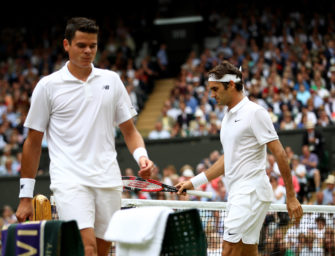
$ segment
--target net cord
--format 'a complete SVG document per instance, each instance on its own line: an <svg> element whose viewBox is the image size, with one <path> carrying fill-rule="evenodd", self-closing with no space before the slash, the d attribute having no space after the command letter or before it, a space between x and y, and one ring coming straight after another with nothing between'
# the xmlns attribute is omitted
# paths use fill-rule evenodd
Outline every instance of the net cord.
<svg viewBox="0 0 335 256"><path fill-rule="evenodd" d="M164 206L176 209L185 209L194 208L208 210L220 210L220 209L224 210L227 206L227 202L214 202L192 201L187 201L165 200L154 200L132 199L122 199L122 207L136 207L159 206ZM323 205L302 205L304 213L322 212L325 213L335 213L335 206ZM271 204L269 211L274 212L287 212L286 204Z"/></svg>

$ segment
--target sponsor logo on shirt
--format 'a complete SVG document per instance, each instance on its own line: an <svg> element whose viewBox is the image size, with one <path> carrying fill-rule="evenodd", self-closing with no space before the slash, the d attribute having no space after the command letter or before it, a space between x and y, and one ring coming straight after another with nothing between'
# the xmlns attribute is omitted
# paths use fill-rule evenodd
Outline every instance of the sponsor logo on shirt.
<svg viewBox="0 0 335 256"><path fill-rule="evenodd" d="M109 90L110 86L108 85L103 85L102 89L107 90Z"/></svg>

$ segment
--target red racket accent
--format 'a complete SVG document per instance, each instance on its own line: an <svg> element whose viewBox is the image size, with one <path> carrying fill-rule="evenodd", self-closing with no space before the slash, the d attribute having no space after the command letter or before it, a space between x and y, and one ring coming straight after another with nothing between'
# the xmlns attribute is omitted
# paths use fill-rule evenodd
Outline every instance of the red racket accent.
<svg viewBox="0 0 335 256"><path fill-rule="evenodd" d="M146 180L139 177L125 176L122 177L123 184L126 189L136 190L136 189L140 190L144 192L157 192L162 190L163 188L163 186L158 182L152 182L155 180Z"/></svg>
<svg viewBox="0 0 335 256"><path fill-rule="evenodd" d="M178 192L178 190L176 187L167 185L168 184L164 184L159 181L151 179L146 180L142 178L133 176L122 176L123 186L125 189L130 190L136 191L151 192L157 192L161 191L166 192ZM193 195L197 196L210 198L212 197L212 193L210 192L191 190L187 190L188 195Z"/></svg>

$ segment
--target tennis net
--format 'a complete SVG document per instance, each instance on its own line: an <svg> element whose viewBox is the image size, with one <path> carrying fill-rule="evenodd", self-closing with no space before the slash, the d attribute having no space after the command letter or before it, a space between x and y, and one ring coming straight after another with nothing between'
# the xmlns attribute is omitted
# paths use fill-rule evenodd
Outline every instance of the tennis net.
<svg viewBox="0 0 335 256"><path fill-rule="evenodd" d="M258 250L260 255L335 255L335 206L303 205L304 214L300 222L295 224L289 219L285 204L272 204L265 219L261 232ZM122 199L122 208L136 207L157 206L166 206L178 211L193 208L198 209L206 236L208 246L207 251L209 256L221 255L224 227L224 222L226 215L226 209L227 203L223 202L180 201L158 200Z"/></svg>

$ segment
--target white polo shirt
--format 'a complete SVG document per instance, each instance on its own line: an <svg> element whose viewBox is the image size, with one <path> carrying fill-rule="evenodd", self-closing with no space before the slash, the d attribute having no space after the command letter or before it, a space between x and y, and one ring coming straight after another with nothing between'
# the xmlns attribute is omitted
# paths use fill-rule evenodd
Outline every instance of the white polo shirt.
<svg viewBox="0 0 335 256"><path fill-rule="evenodd" d="M266 171L266 143L279 139L268 113L264 108L257 104L252 102L246 96L240 102L224 115L222 122L220 136L221 142L223 146L224 154L225 176L229 192L229 196L239 193L249 193L255 190L262 201L267 201L271 202L273 198L273 192Z"/></svg>
<svg viewBox="0 0 335 256"><path fill-rule="evenodd" d="M96 187L110 187L122 185L120 170L116 158L114 127L130 119L137 114L131 102L124 85L117 73L92 67L92 71L85 83L73 76L69 71L66 64L62 69L41 79L33 92L30 109L25 122L25 126L42 132L46 132L50 159L50 170L51 186L66 182L76 183Z"/></svg>

